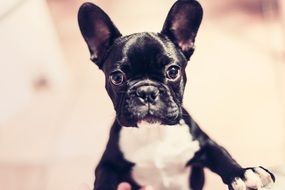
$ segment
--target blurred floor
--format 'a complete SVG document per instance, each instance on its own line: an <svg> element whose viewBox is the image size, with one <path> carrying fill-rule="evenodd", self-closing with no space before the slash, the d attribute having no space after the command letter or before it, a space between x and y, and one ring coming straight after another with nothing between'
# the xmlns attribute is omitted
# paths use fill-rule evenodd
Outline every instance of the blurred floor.
<svg viewBox="0 0 285 190"><path fill-rule="evenodd" d="M281 42L283 38L280 23L272 12L267 12L272 16L266 17L252 11L259 7L254 7L247 12L243 12L241 7L202 1L204 3L205 15L196 43L197 49L188 67L189 80L185 95L185 105L201 125L214 139L227 148L239 162L246 166L251 165L277 166L284 163L285 151L284 144L285 65L282 56L283 46ZM70 81L68 86L56 90L53 86L39 91L31 103L3 124L0 128L0 189L11 190L52 190L75 189L82 183L88 183L91 187L94 180L93 171L106 143L110 125L114 115L112 106L104 90L104 76L89 60L89 54L77 26L77 10L83 1L69 0L49 0L48 5L59 36L65 59L65 66L68 70ZM159 31L170 7L174 1L163 1L99 0L95 2L106 10L120 30L125 34L143 31ZM210 178L205 189L226 189L218 177L208 172Z"/></svg>

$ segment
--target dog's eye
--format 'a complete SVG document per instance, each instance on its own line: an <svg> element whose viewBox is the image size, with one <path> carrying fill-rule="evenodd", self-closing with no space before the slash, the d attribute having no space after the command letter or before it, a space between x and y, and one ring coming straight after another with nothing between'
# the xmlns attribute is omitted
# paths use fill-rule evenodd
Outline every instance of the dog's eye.
<svg viewBox="0 0 285 190"><path fill-rule="evenodd" d="M124 81L124 74L122 72L118 71L115 72L110 75L110 79L113 84L116 85L121 85Z"/></svg>
<svg viewBox="0 0 285 190"><path fill-rule="evenodd" d="M167 77L172 80L174 80L180 76L180 68L177 66L170 66L167 71Z"/></svg>

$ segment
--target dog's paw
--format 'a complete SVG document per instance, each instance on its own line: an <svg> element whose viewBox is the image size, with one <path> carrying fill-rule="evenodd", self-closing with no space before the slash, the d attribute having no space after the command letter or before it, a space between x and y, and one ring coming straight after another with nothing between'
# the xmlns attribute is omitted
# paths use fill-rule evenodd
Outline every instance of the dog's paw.
<svg viewBox="0 0 285 190"><path fill-rule="evenodd" d="M245 190L252 189L261 190L261 188L270 188L273 184L275 180L275 178L273 174L271 173L266 169L262 167L258 167L254 168L249 168L245 169L243 176L239 177L236 177L231 184L231 188L229 189L238 190Z"/></svg>

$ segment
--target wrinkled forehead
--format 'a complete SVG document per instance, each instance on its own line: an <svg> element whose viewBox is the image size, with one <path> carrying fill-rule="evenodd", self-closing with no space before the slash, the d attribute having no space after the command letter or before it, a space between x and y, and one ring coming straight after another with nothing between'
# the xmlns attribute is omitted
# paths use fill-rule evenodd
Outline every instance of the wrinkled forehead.
<svg viewBox="0 0 285 190"><path fill-rule="evenodd" d="M170 64L176 64L185 67L187 62L181 52L177 50L175 46L171 41L164 37L158 34L152 33L139 33L128 36L126 36L116 41L110 53L107 66L107 70L110 71L117 69L130 70L135 73L145 73L153 71L159 71L166 66Z"/></svg>

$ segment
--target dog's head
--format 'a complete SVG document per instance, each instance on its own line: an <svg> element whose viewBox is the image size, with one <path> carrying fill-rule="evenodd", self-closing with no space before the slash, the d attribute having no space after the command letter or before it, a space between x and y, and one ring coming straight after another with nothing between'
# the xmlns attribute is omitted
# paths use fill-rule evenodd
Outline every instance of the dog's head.
<svg viewBox="0 0 285 190"><path fill-rule="evenodd" d="M173 125L178 123L182 116L182 102L186 78L185 68L194 50L194 44L196 35L202 19L203 11L201 6L196 0L178 0L172 7L167 17L162 30L160 33L138 33L126 36L122 36L119 31L105 12L94 4L90 3L83 4L79 10L78 19L81 32L88 46L91 56L91 60L104 72L106 81L105 87L113 103L116 113L117 121L123 126L135 126L142 121L146 121L150 123L157 122L168 125Z"/></svg>

